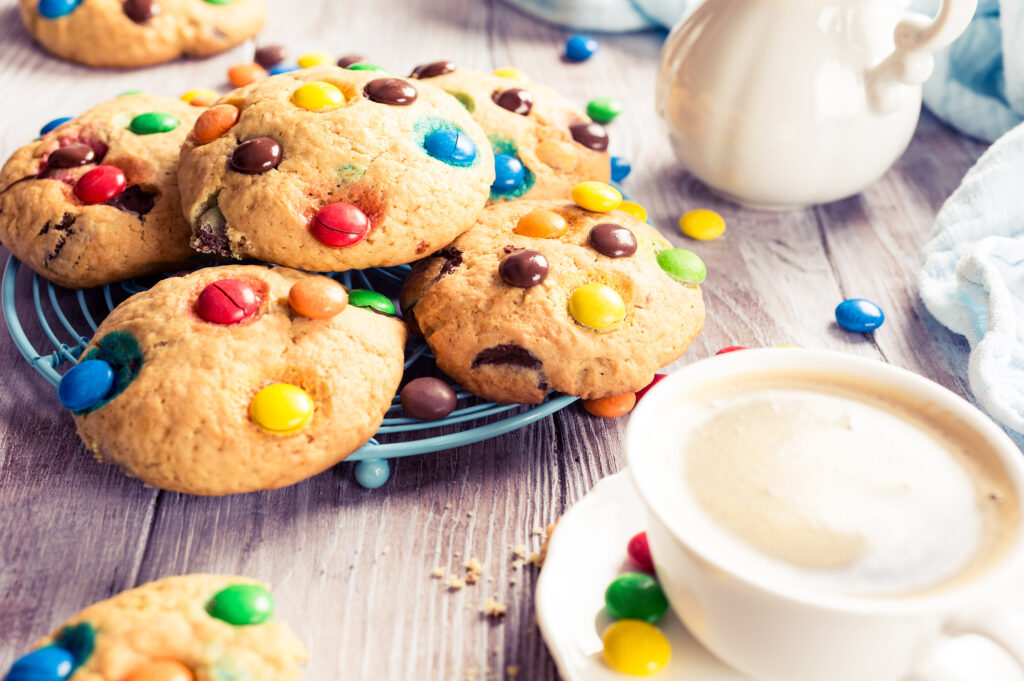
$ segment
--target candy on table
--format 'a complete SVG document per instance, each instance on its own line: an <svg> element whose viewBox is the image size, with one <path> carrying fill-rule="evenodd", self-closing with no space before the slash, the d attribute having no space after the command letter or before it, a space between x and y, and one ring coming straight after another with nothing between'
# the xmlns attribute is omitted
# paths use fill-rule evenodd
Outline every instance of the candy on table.
<svg viewBox="0 0 1024 681"><path fill-rule="evenodd" d="M65 16L69 14L76 9L82 0L39 0L37 8L40 14L44 17L49 19L53 19Z"/></svg>
<svg viewBox="0 0 1024 681"><path fill-rule="evenodd" d="M547 277L549 270L549 263L543 254L535 250L520 250L507 255L499 265L499 276L508 285L521 288L529 288L540 284Z"/></svg>
<svg viewBox="0 0 1024 681"><path fill-rule="evenodd" d="M657 254L657 262L664 272L674 279L687 284L695 285L704 281L707 273L705 263L694 253L684 249L665 249Z"/></svg>
<svg viewBox="0 0 1024 681"><path fill-rule="evenodd" d="M654 574L655 570L646 532L642 531L633 536L628 543L627 548L627 554L631 562L637 567L647 573Z"/></svg>
<svg viewBox="0 0 1024 681"><path fill-rule="evenodd" d="M591 283L581 286L572 292L569 302L569 310L572 317L583 326L596 331L608 331L618 326L624 320L626 312L624 303L618 292L606 285L598 283Z"/></svg>
<svg viewBox="0 0 1024 681"><path fill-rule="evenodd" d="M524 236L542 238L556 238L562 236L569 226L563 216L550 210L542 209L537 209L520 217L513 231Z"/></svg>
<svg viewBox="0 0 1024 681"><path fill-rule="evenodd" d="M316 239L327 246L338 248L350 246L364 239L369 233L371 226L369 217L357 206L344 200L322 206L314 216L311 227L311 232Z"/></svg>
<svg viewBox="0 0 1024 681"><path fill-rule="evenodd" d="M344 103L345 99L344 95L338 87L330 83L319 81L312 81L304 84L296 89L292 95L292 102L302 108L312 111L319 112L332 109Z"/></svg>
<svg viewBox="0 0 1024 681"><path fill-rule="evenodd" d="M493 71L493 75L520 81L525 82L529 82L530 78L520 70L513 67L501 67Z"/></svg>
<svg viewBox="0 0 1024 681"><path fill-rule="evenodd" d="M223 325L236 324L254 315L259 308L260 299L254 287L248 282L237 279L222 279L208 284L200 293L195 302L195 312L203 321Z"/></svg>
<svg viewBox="0 0 1024 681"><path fill-rule="evenodd" d="M422 420L438 420L447 417L455 408L457 404L457 396L453 388L446 382L440 379L432 377L421 377L411 381L402 388L399 394L401 404L403 408L409 415Z"/></svg>
<svg viewBox="0 0 1024 681"><path fill-rule="evenodd" d="M255 62L245 63L237 64L229 68L228 73L228 79L231 84L236 87L242 87L265 77L268 75L265 69Z"/></svg>
<svg viewBox="0 0 1024 681"><path fill-rule="evenodd" d="M651 382L646 386L637 392L636 395L637 401L643 398L645 394L668 375L664 374L655 374Z"/></svg>
<svg viewBox="0 0 1024 681"><path fill-rule="evenodd" d="M631 172L631 164L627 159L617 156L612 156L610 160L611 172L611 179L616 182L620 182L626 178Z"/></svg>
<svg viewBox="0 0 1024 681"><path fill-rule="evenodd" d="M368 71L377 72L387 76L391 75L390 71L378 65L360 61L345 67L349 70L362 71Z"/></svg>
<svg viewBox="0 0 1024 681"><path fill-rule="evenodd" d="M727 346L717 351L714 355L721 355L743 350L750 349L744 346Z"/></svg>
<svg viewBox="0 0 1024 681"><path fill-rule="evenodd" d="M96 204L108 202L123 192L127 183L124 172L115 166L107 165L100 165L83 174L77 181L74 188L75 195L85 204Z"/></svg>
<svg viewBox="0 0 1024 681"><path fill-rule="evenodd" d="M353 289L348 292L348 301L350 306L373 310L383 314L395 316L396 312L393 302L386 296L378 292L364 289Z"/></svg>
<svg viewBox="0 0 1024 681"><path fill-rule="evenodd" d="M679 226L682 233L688 237L699 240L713 240L723 235L726 230L726 224L724 218L716 212L708 209L696 209L683 214L679 219Z"/></svg>
<svg viewBox="0 0 1024 681"><path fill-rule="evenodd" d="M334 64L334 56L326 52L318 51L303 54L298 57L297 62L300 68L309 68L315 66Z"/></svg>
<svg viewBox="0 0 1024 681"><path fill-rule="evenodd" d="M258 64L263 68L268 70L282 63L287 56L287 50L283 45L270 45L262 46L256 49L254 55L254 62Z"/></svg>
<svg viewBox="0 0 1024 681"><path fill-rule="evenodd" d="M134 133L138 135L147 135L168 132L172 131L180 125L180 121L175 117L168 113L155 111L151 111L136 115L132 119L129 125L129 129Z"/></svg>
<svg viewBox="0 0 1024 681"><path fill-rule="evenodd" d="M109 394L115 383L114 371L108 363L99 359L88 359L80 362L71 368L62 378L58 388L58 398L63 407L73 411L80 411L88 409L104 399Z"/></svg>
<svg viewBox="0 0 1024 681"><path fill-rule="evenodd" d="M617 209L623 211L631 215L638 220L642 222L647 222L647 211L641 204L628 200L623 200Z"/></svg>
<svg viewBox="0 0 1024 681"><path fill-rule="evenodd" d="M70 652L56 646L47 646L33 651L16 660L5 677L3 681L62 681L69 677L74 667L74 659Z"/></svg>
<svg viewBox="0 0 1024 681"><path fill-rule="evenodd" d="M666 637L656 627L643 621L630 619L624 619L613 623L606 628L602 636L604 660L615 670L626 674L637 675L647 675L656 673L667 665L671 652L670 645Z"/></svg>
<svg viewBox="0 0 1024 681"><path fill-rule="evenodd" d="M424 139L423 145L426 152L432 157L447 164L459 167L465 167L471 165L476 157L476 146L472 139L461 131L449 128L440 128L429 133Z"/></svg>
<svg viewBox="0 0 1024 681"><path fill-rule="evenodd" d="M588 400L583 400L583 405L585 410L592 415L604 418L615 418L623 415L631 411L635 405L637 400L637 394L632 392L623 393L623 394Z"/></svg>
<svg viewBox="0 0 1024 681"><path fill-rule="evenodd" d="M299 314L310 319L329 319L342 312L348 303L348 295L343 286L329 277L321 276L312 276L298 281L291 286L288 298L290 306Z"/></svg>
<svg viewBox="0 0 1024 681"><path fill-rule="evenodd" d="M363 55L355 54L349 54L341 57L336 61L338 67L347 68L352 65L365 61L365 57Z"/></svg>
<svg viewBox="0 0 1024 681"><path fill-rule="evenodd" d="M843 328L853 332L866 333L874 330L880 327L884 321L884 314L880 306L869 300L861 298L853 298L842 301L835 309L835 317L838 324Z"/></svg>
<svg viewBox="0 0 1024 681"><path fill-rule="evenodd" d="M240 112L235 106L228 104L218 104L204 111L198 118L193 128L193 137L198 144L205 144L217 139L233 127L239 118Z"/></svg>
<svg viewBox="0 0 1024 681"><path fill-rule="evenodd" d="M602 223L593 227L590 231L588 237L590 243L593 248L603 255L613 258L627 257L635 254L637 247L637 240L632 231L625 227L614 223Z"/></svg>
<svg viewBox="0 0 1024 681"><path fill-rule="evenodd" d="M284 435L296 433L306 427L312 418L314 410L314 403L308 393L300 387L286 383L275 383L262 388L253 398L249 406L249 415L251 420L262 429L271 433Z"/></svg>
<svg viewBox="0 0 1024 681"><path fill-rule="evenodd" d="M40 136L44 135L66 122L70 121L74 117L61 117L52 120L43 125L39 132Z"/></svg>
<svg viewBox="0 0 1024 681"><path fill-rule="evenodd" d="M263 586L256 584L234 584L219 591L207 602L205 607L208 614L217 619L236 626L244 626L260 624L266 621L273 615L274 607L273 595Z"/></svg>
<svg viewBox="0 0 1024 681"><path fill-rule="evenodd" d="M418 95L416 88L406 81L398 78L385 77L372 80L364 86L364 95L371 101L392 106L409 106L417 99Z"/></svg>
<svg viewBox="0 0 1024 681"><path fill-rule="evenodd" d="M209 107L220 97L217 92L208 88L197 88L189 90L182 94L181 99L186 102L194 106Z"/></svg>
<svg viewBox="0 0 1024 681"><path fill-rule="evenodd" d="M355 477L359 485L366 489L377 489L388 481L390 474L390 468L387 459L365 459L357 462L355 468Z"/></svg>
<svg viewBox="0 0 1024 681"><path fill-rule="evenodd" d="M599 49L599 43L594 37L584 34L575 34L566 40L564 56L567 60L575 62L581 62L586 60L593 56Z"/></svg>
<svg viewBox="0 0 1024 681"><path fill-rule="evenodd" d="M230 155L229 166L234 171L246 174L261 174L274 168L281 162L282 152L280 144L271 137L256 137L241 142Z"/></svg>
<svg viewBox="0 0 1024 681"><path fill-rule="evenodd" d="M586 108L587 115L595 121L602 123L608 123L615 119L624 110L621 101L611 97L599 97L590 101Z"/></svg>
<svg viewBox="0 0 1024 681"><path fill-rule="evenodd" d="M495 179L491 186L492 190L501 193L507 193L519 188L526 181L525 167L517 157L509 154L498 153L494 155L495 173Z"/></svg>
<svg viewBox="0 0 1024 681"><path fill-rule="evenodd" d="M570 127L570 133L574 140L585 147L595 151L602 152L606 151L608 146L608 133L601 124L590 121L574 123Z"/></svg>
<svg viewBox="0 0 1024 681"><path fill-rule="evenodd" d="M616 209L621 205L622 199L621 193L612 186L597 181L587 181L576 185L571 192L571 199L580 207L591 212L609 212Z"/></svg>
<svg viewBox="0 0 1024 681"><path fill-rule="evenodd" d="M605 593L605 606L608 613L615 619L637 619L653 624L663 617L668 608L668 602L658 582L649 574L637 572L628 572L619 576L610 584Z"/></svg>
<svg viewBox="0 0 1024 681"><path fill-rule="evenodd" d="M496 91L492 94L492 99L498 106L518 115L527 116L532 109L534 101L533 95L529 92L521 88L508 88L508 89Z"/></svg>
<svg viewBox="0 0 1024 681"><path fill-rule="evenodd" d="M194 677L188 667L176 660L163 658L150 660L138 665L125 677L120 681L193 681Z"/></svg>

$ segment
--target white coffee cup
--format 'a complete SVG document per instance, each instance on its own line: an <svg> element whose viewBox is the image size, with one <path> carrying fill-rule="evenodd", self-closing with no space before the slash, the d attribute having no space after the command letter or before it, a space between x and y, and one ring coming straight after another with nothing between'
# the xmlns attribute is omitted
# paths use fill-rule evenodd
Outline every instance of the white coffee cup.
<svg viewBox="0 0 1024 681"><path fill-rule="evenodd" d="M980 633L1007 651L1024 671L1024 616L1000 610L1000 596L1018 587L1024 574L1024 523L1018 522L1011 541L991 567L960 585L930 593L884 598L831 593L777 580L734 560L710 534L695 533L666 494L664 458L657 455L674 444L658 437L684 397L701 386L717 385L768 371L808 371L851 376L920 400L921 404L956 416L957 421L977 435L996 456L1019 500L1024 498L1024 459L1020 450L994 422L962 398L931 381L885 363L827 351L769 349L736 352L697 362L669 376L646 394L630 418L626 436L626 450L630 473L649 513L648 536L659 580L671 605L694 636L727 664L759 681L906 681L929 678L922 672L925 657L948 636Z"/></svg>

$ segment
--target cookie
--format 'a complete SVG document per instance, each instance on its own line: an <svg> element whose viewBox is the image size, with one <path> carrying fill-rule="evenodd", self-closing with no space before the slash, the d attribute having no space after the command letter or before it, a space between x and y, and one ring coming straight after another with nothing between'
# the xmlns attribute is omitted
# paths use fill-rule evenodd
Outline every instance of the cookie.
<svg viewBox="0 0 1024 681"><path fill-rule="evenodd" d="M57 57L95 67L142 67L168 61L184 56L203 57L221 52L251 38L262 29L265 19L263 0L20 0L21 16L29 32L42 47Z"/></svg>
<svg viewBox="0 0 1024 681"><path fill-rule="evenodd" d="M85 608L38 642L35 650L17 659L5 678L14 681L72 678L76 681L144 681L158 679L209 681L224 679L244 679L248 681L298 681L307 655L302 644L285 625L272 621L274 600L266 585L245 577L199 574L163 578L123 592Z"/></svg>
<svg viewBox="0 0 1024 681"><path fill-rule="evenodd" d="M344 289L330 279L283 268L240 265L206 268L184 276L165 279L122 303L103 321L78 364L63 377L57 393L63 405L72 411L79 435L99 460L117 464L128 474L160 488L200 495L221 495L287 486L327 469L366 443L379 427L397 389L403 369L406 328L395 316L357 305L356 291L349 305Z"/></svg>
<svg viewBox="0 0 1024 681"><path fill-rule="evenodd" d="M178 268L197 257L188 245L190 230L181 212L176 173L180 145L202 110L172 97L139 94L122 96L99 105L47 133L39 139L17 150L0 170L0 242L36 272L50 280L69 288L85 288Z"/></svg>
<svg viewBox="0 0 1024 681"><path fill-rule="evenodd" d="M488 135L495 155L496 180L491 190L491 201L500 201L523 198L538 199L564 198L577 183L589 180L607 182L610 178L610 159L608 153L608 136L604 127L594 122L560 94L544 85L455 66L452 62L442 61L422 65L413 70L413 77L440 87L459 100Z"/></svg>
<svg viewBox="0 0 1024 681"><path fill-rule="evenodd" d="M672 277L658 261L678 275L670 261L684 250L674 249L653 228L622 211L594 212L561 201L516 201L489 206L474 227L448 247L413 266L400 298L405 319L433 350L439 368L473 394L502 403L538 403L552 390L589 399L639 390L650 383L656 370L680 357L703 327L704 307L697 281L684 282Z"/></svg>
<svg viewBox="0 0 1024 681"><path fill-rule="evenodd" d="M179 174L184 211L194 230L193 246L202 251L237 258L252 258L307 270L323 271L397 265L417 260L450 242L471 226L486 202L493 177L493 159L485 134L456 100L429 84L385 76L378 72L326 66L305 69L263 79L225 95L199 120L183 146Z"/></svg>

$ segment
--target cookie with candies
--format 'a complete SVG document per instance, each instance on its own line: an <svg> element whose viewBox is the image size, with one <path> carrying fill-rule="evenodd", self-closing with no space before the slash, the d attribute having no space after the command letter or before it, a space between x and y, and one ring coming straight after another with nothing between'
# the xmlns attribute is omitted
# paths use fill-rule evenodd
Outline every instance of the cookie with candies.
<svg viewBox="0 0 1024 681"><path fill-rule="evenodd" d="M486 203L495 168L486 135L457 101L432 85L371 71L319 66L270 77L228 93L199 119L183 146L179 174L184 211L194 230L193 245L202 251L237 258L252 258L313 271L343 270L408 263L444 246L471 226Z"/></svg>
<svg viewBox="0 0 1024 681"><path fill-rule="evenodd" d="M252 37L262 29L266 14L263 0L20 0L21 17L30 34L45 49L57 57L95 67L140 67L164 62L184 56L201 57L221 52Z"/></svg>
<svg viewBox="0 0 1024 681"><path fill-rule="evenodd" d="M78 681L122 681L242 679L249 681L298 681L307 654L300 640L283 624L273 621L274 599L267 586L246 577L194 574L164 578L120 593L111 598L90 605L37 643L35 649L16 660L4 678L8 681L57 681L68 678Z"/></svg>
<svg viewBox="0 0 1024 681"><path fill-rule="evenodd" d="M495 181L491 189L491 200L564 198L577 183L589 180L607 182L610 178L610 159L608 153L608 134L603 126L594 122L559 93L537 82L525 81L518 71L511 72L512 77L458 67L447 60L419 65L412 73L413 77L440 87L458 99L487 133L495 156Z"/></svg>
<svg viewBox="0 0 1024 681"><path fill-rule="evenodd" d="M699 284L706 277L702 261L692 252L674 248L652 227L619 209L619 193L608 185L590 182L573 189L574 204L561 201L518 201L491 205L474 227L446 248L415 265L403 286L401 301L404 317L429 345L440 369L475 395L505 403L537 403L552 391L593 399L640 390L651 382L656 370L681 356L703 327L704 307Z"/></svg>
<svg viewBox="0 0 1024 681"><path fill-rule="evenodd" d="M367 442L380 425L401 379L407 331L385 297L380 305L369 291L351 297L333 279L282 268L239 265L201 269L185 276L168 278L122 302L100 325L77 365L64 375L57 391L60 402L73 413L79 435L98 459L118 465L127 474L164 489L202 495L221 495L287 486L328 469Z"/></svg>
<svg viewBox="0 0 1024 681"><path fill-rule="evenodd" d="M176 173L180 145L203 110L175 98L133 93L105 102L43 134L40 138L15 151L0 171L0 242L40 275L69 288L84 288L182 267L196 255L188 246L190 230L181 212Z"/></svg>

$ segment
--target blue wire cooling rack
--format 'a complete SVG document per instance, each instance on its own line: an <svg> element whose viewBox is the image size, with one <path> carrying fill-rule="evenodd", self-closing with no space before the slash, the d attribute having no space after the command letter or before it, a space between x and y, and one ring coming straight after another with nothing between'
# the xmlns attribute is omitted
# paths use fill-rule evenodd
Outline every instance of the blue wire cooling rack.
<svg viewBox="0 0 1024 681"><path fill-rule="evenodd" d="M56 387L62 378L60 368L74 365L100 323L122 299L149 287L136 279L84 291L72 291L52 284L35 273L20 277L22 282L29 281L30 292L18 284L21 262L11 255L5 266L1 284L4 319L15 345L31 366ZM381 427L369 442L345 460L356 462L356 479L365 488L375 488L384 484L389 476L388 459L427 453L460 446L492 438L525 426L556 412L575 401L576 397L554 394L540 405L504 405L483 401L460 389L456 392L461 406L443 420L425 421L403 416L398 396L394 397ZM394 297L410 267L402 266L330 274L346 287L376 290ZM29 339L14 302L31 294L37 322L53 349L48 352L36 348ZM427 346L414 338L407 346L405 365L407 371L414 363L434 360ZM475 424L453 433L430 435L431 431L452 425ZM416 435L391 442L380 441L403 432ZM72 321L88 325L88 333L83 333Z"/></svg>

